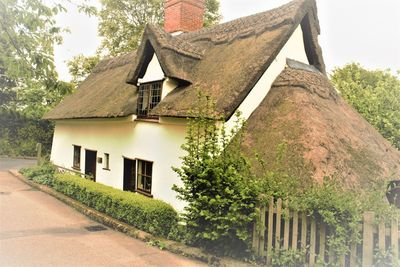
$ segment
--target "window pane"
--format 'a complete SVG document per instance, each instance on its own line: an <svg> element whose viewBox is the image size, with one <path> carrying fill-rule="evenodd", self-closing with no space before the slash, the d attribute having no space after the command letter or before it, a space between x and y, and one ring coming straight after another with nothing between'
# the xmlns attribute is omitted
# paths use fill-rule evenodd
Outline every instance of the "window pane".
<svg viewBox="0 0 400 267"><path fill-rule="evenodd" d="M152 162L150 162L142 160L138 160L137 182L138 189L144 191L148 193L151 193L152 178Z"/></svg>
<svg viewBox="0 0 400 267"><path fill-rule="evenodd" d="M105 169L109 169L109 154L108 153L104 153L104 167Z"/></svg>
<svg viewBox="0 0 400 267"><path fill-rule="evenodd" d="M81 147L79 146L75 146L74 144L73 149L74 149L73 152L73 167L76 168L80 168L80 155Z"/></svg>
<svg viewBox="0 0 400 267"><path fill-rule="evenodd" d="M162 87L162 82L155 82L153 83L143 84L139 86L138 103L137 102L138 114L140 116L147 116L148 113L161 101Z"/></svg>

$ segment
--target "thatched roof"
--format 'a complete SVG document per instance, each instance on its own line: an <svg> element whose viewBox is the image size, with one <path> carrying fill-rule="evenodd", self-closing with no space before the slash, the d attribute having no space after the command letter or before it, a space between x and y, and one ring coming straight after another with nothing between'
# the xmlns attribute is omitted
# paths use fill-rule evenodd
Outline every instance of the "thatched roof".
<svg viewBox="0 0 400 267"><path fill-rule="evenodd" d="M324 75L306 65L288 61L289 66L277 78L268 94L261 104L248 119L245 141L243 147L246 153L253 159L256 152L264 162L267 170L280 171L299 177L311 176L322 182L323 176L333 176L346 179L348 185L354 185L356 181L364 185L377 179L396 177L400 177L400 152L394 148L364 119L340 97ZM263 171L260 164L253 162L253 166L259 166L255 169L259 174Z"/></svg>
<svg viewBox="0 0 400 267"><path fill-rule="evenodd" d="M95 118L105 118L122 117L136 113L137 88L125 82L127 74L132 67L132 62L134 58L135 51L115 58L103 60L96 66L90 76L80 84L76 92L69 96L65 97L61 103L45 115L43 119L72 119Z"/></svg>
<svg viewBox="0 0 400 267"><path fill-rule="evenodd" d="M117 73L112 69L90 75L80 87L78 92L65 100L44 118L50 119L107 117L122 116L129 113L134 114L136 107L137 88L123 84L122 79L127 77L127 82L136 85L139 78L143 76L147 65L155 53L166 76L176 79L180 85L163 99L152 111L150 115L180 117L187 117L197 96L197 91L202 90L216 101L217 113L227 119L231 116L273 61L298 26L302 25L306 52L309 62L324 73L325 69L320 47L317 40L319 29L315 0L296 0L281 7L194 32L173 36L154 26L147 26L141 44L135 57L132 53L126 56L128 61L132 61L132 65L121 67ZM111 87L118 96L125 96L126 103L118 102L122 107L114 104L106 105L107 99L114 99L103 95L110 93ZM126 88L131 88L132 92L128 96ZM130 107L125 106L129 103Z"/></svg>

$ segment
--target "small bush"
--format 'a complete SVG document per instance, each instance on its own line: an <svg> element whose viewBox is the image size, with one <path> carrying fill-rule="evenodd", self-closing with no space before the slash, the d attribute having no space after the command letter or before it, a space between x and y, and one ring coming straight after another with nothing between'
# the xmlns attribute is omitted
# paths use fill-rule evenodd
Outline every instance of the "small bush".
<svg viewBox="0 0 400 267"><path fill-rule="evenodd" d="M19 171L29 179L34 181L35 182L49 186L52 186L54 180L55 168L52 164L48 162L45 162L39 166L36 166L28 168L24 168Z"/></svg>
<svg viewBox="0 0 400 267"><path fill-rule="evenodd" d="M176 211L168 204L160 200L153 199L137 194L123 191L88 180L72 174L55 174L54 169L50 164L44 164L40 167L20 170L21 172L32 180L39 183L51 186L56 190L92 208L144 231L160 236L167 237L172 230L177 227L178 216Z"/></svg>

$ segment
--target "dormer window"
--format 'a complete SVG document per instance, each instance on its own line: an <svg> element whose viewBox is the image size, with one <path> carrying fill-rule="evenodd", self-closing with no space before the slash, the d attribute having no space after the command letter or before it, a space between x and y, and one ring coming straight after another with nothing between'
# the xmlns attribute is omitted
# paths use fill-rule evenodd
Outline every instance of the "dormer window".
<svg viewBox="0 0 400 267"><path fill-rule="evenodd" d="M162 94L162 89L163 81L155 81L157 82L152 82L140 84L139 89L138 99L137 106L137 113L138 117L149 117L149 115L148 115L153 108L160 102Z"/></svg>

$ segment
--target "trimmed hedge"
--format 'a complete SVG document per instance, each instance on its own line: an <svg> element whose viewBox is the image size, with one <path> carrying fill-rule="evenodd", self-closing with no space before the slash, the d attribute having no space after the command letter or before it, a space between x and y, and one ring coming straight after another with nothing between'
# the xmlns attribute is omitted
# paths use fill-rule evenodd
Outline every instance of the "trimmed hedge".
<svg viewBox="0 0 400 267"><path fill-rule="evenodd" d="M47 170L43 171L28 169L22 170L22 173L37 182L51 186L56 190L90 207L144 231L160 236L167 237L171 230L177 227L178 215L172 206L160 200L157 200L134 193L123 191L88 180L72 174L61 174L45 175L46 179L43 179L43 173L49 170L44 166Z"/></svg>

